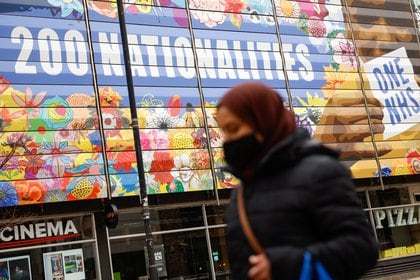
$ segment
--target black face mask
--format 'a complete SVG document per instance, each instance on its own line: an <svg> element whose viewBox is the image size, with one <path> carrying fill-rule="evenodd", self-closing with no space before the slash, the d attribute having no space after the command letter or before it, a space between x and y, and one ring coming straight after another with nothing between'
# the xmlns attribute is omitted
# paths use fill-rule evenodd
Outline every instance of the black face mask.
<svg viewBox="0 0 420 280"><path fill-rule="evenodd" d="M257 140L254 134L250 134L236 140L225 142L223 145L225 157L226 162L236 171L242 173L246 167L256 160L261 153L264 147L262 143Z"/></svg>

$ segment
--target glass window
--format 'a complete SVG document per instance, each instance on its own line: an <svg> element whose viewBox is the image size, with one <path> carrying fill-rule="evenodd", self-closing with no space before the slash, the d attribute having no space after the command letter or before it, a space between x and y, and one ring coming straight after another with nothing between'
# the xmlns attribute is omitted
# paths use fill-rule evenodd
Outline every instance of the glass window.
<svg viewBox="0 0 420 280"><path fill-rule="evenodd" d="M95 260L97 257L95 253L94 243L86 243L82 244L75 244L45 248L31 249L13 252L4 252L0 253L0 271L1 275L10 275L12 279L69 279L75 277L70 279L78 279L94 280L100 274L96 267Z"/></svg>
<svg viewBox="0 0 420 280"><path fill-rule="evenodd" d="M227 208L227 204L224 204L220 205L212 205L206 206L206 211L208 223L209 226L214 225L220 225L225 223L225 215Z"/></svg>
<svg viewBox="0 0 420 280"><path fill-rule="evenodd" d="M216 229L210 229L211 247L211 251L216 275L216 279L230 279L230 271L228 255L227 251L226 238L226 233L225 228L220 228Z"/></svg>
<svg viewBox="0 0 420 280"><path fill-rule="evenodd" d="M203 229L198 231L180 232L175 233L158 235L153 237L155 255L155 259L158 269L158 275L161 277L170 277L167 279L180 279L177 277L183 277L189 279L211 279L211 264L209 261L209 257L205 233ZM147 275L147 260L145 256L146 247L145 238L136 237L130 238L115 239L111 241L112 263L113 265L114 277L118 277L122 280L136 279L139 277Z"/></svg>
<svg viewBox="0 0 420 280"><path fill-rule="evenodd" d="M152 226L154 231L159 231L189 228L204 226L204 222L201 207L191 207L187 208L174 208L158 210L156 220L152 220Z"/></svg>

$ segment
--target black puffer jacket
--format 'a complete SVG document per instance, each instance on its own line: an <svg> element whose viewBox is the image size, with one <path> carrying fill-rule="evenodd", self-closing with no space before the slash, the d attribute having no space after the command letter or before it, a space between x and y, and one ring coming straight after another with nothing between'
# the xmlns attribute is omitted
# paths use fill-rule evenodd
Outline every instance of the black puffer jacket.
<svg viewBox="0 0 420 280"><path fill-rule="evenodd" d="M272 149L260 163L253 181L243 181L245 204L249 220L255 234L265 249L272 265L272 280L297 280L300 273L304 251L308 250L325 265L333 279L340 280L357 278L374 266L378 257L378 248L366 215L362 209L352 181L346 168L340 164L337 158L338 153L310 139L306 130L298 128L294 134ZM227 215L227 233L230 264L234 280L246 279L249 268L248 257L253 254L239 224L236 199L237 191L233 191Z"/></svg>

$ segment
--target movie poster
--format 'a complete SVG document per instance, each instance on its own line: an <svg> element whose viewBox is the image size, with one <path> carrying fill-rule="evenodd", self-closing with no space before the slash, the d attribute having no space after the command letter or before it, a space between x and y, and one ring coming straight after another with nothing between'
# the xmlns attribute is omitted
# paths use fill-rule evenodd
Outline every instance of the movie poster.
<svg viewBox="0 0 420 280"><path fill-rule="evenodd" d="M4 258L0 260L0 280L32 280L31 271L30 260L30 256L17 256L19 257Z"/></svg>
<svg viewBox="0 0 420 280"><path fill-rule="evenodd" d="M83 257L83 253L82 249L73 249L75 250L58 251L56 252L46 253L43 255L44 265L44 276L46 280L81 280L85 279L85 271Z"/></svg>

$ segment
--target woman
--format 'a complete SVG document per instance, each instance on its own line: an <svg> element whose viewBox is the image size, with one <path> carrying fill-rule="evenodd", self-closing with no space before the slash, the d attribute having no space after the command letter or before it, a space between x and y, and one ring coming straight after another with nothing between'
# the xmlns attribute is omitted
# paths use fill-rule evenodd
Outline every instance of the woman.
<svg viewBox="0 0 420 280"><path fill-rule="evenodd" d="M271 279L294 280L299 279L304 252L309 251L314 257L322 262L333 279L355 279L374 266L378 257L378 249L366 216L362 210L348 171L337 161L338 153L312 140L306 130L296 127L293 113L284 107L280 96L271 89L260 83L246 83L230 89L221 99L217 108L216 117L219 126L224 134L224 147L225 158L233 174L241 180L246 210L251 227L256 237L265 249L265 254L255 254L242 230L238 217L237 200L238 190L233 192L227 215L227 232L229 256L233 279Z"/></svg>

